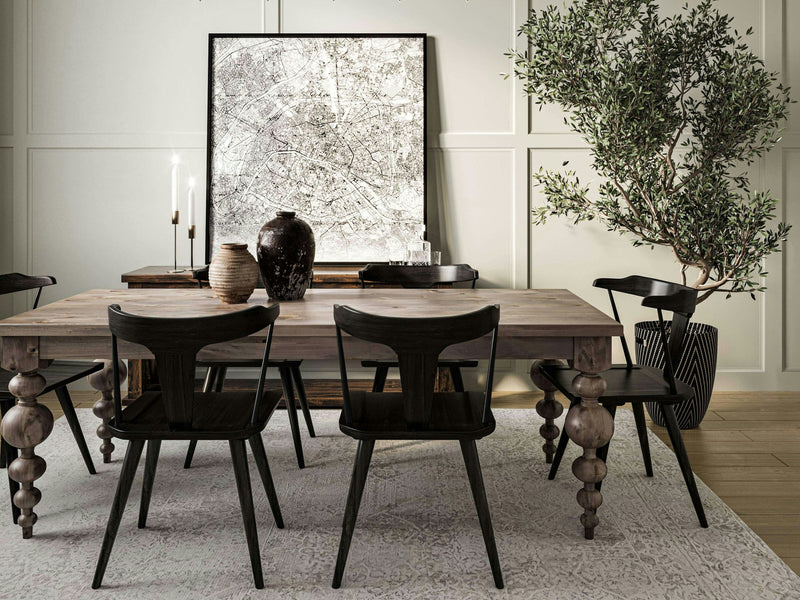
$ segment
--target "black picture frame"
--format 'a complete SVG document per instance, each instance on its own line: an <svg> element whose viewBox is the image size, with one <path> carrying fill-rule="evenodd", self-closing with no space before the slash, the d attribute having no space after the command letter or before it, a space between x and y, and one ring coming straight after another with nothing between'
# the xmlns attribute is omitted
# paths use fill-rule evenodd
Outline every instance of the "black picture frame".
<svg viewBox="0 0 800 600"><path fill-rule="evenodd" d="M421 105L418 109L421 117L421 123L416 122L411 124L415 129L410 139L421 137L418 150L421 163L421 172L414 171L414 189L419 188L419 207L415 202L414 215L421 214L421 223L413 222L415 228L426 229L428 218L427 195L427 82L427 35L423 33L389 33L341 34L337 33L275 34L248 33L244 34L211 33L208 42L208 66L207 163L205 251L207 264L214 256L214 247L226 240L215 233L224 230L222 210L216 210L219 202L215 195L219 188L217 179L221 174L215 163L215 152L219 149L215 137L215 110L216 78L215 67L216 51L215 44L220 40L274 40L284 42L288 40L348 40L361 39L366 40L395 39L420 43L422 76ZM385 248L371 256L362 256L352 259L345 257L331 257L331 252L326 251L324 237L304 213L288 202L280 205L273 202L272 206L265 209L258 218L254 218L252 239L238 239L248 243L249 248L255 253L257 234L263 223L273 218L275 210L296 210L298 216L310 223L317 239L317 264L360 265L370 262L386 262L392 259ZM402 237L411 225L411 221L396 226L403 231ZM259 203L253 203L253 212L258 213ZM407 242L420 238L408 234ZM362 231L367 221L361 221ZM363 179L366 186L371 183ZM249 211L250 205L245 205Z"/></svg>

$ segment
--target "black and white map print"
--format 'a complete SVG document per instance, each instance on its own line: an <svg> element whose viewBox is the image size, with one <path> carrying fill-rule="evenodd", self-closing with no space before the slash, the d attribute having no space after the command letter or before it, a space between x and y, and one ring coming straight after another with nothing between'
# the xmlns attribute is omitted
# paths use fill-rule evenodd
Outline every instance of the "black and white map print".
<svg viewBox="0 0 800 600"><path fill-rule="evenodd" d="M424 36L212 37L209 160L210 173L209 240L212 255L224 242L246 242L254 252L259 229L280 210L292 210L312 227L316 241L316 262L386 262L411 241L419 239L425 216L424 169Z"/></svg>

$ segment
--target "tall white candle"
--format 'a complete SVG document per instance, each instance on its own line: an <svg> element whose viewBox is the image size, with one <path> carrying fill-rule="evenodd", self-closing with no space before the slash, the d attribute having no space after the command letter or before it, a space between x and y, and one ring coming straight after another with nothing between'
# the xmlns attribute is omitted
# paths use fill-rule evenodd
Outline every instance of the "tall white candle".
<svg viewBox="0 0 800 600"><path fill-rule="evenodd" d="M196 225L195 202L196 204L195 189L195 178L189 178L188 183L189 188L188 191L188 195L187 224L190 228Z"/></svg>
<svg viewBox="0 0 800 600"><path fill-rule="evenodd" d="M179 169L180 159L178 155L173 155L172 160L171 183L171 188L172 214L173 218L178 209L179 178Z"/></svg>

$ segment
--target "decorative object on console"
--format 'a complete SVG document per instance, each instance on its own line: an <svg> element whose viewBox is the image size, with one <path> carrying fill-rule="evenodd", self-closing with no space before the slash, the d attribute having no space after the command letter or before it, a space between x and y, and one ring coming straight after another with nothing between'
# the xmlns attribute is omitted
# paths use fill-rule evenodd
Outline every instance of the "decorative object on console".
<svg viewBox="0 0 800 600"><path fill-rule="evenodd" d="M177 264L177 227L179 223L179 216L178 199L179 187L180 157L174 154L171 161L172 166L171 173L171 222L173 226L174 242L174 258L173 269L171 272L176 273L183 272L183 269L178 269Z"/></svg>
<svg viewBox="0 0 800 600"><path fill-rule="evenodd" d="M416 240L418 241L411 242L408 247L408 253L407 264L414 266L431 266L431 247L430 242L423 240Z"/></svg>
<svg viewBox="0 0 800 600"><path fill-rule="evenodd" d="M190 241L190 270L194 270L193 257L193 246L196 233L196 206L195 183L195 178L190 178L188 183L189 187L188 196L188 237Z"/></svg>
<svg viewBox="0 0 800 600"><path fill-rule="evenodd" d="M316 248L314 233L307 223L300 219L291 211L278 211L276 218L264 224L259 233L257 246L258 266L269 297L278 300L297 300L303 297L311 282Z"/></svg>
<svg viewBox="0 0 800 600"><path fill-rule="evenodd" d="M293 210L316 231L317 260L326 263L360 263L388 261L398 241L405 248L425 222L425 34L211 34L209 41L209 83L206 263L220 243L256 239L259 224L277 210Z"/></svg>
<svg viewBox="0 0 800 600"><path fill-rule="evenodd" d="M220 245L220 249L212 261L209 268L209 282L216 295L222 302L230 304L245 303L252 294L258 281L258 266L255 260L247 250L247 243L225 243Z"/></svg>

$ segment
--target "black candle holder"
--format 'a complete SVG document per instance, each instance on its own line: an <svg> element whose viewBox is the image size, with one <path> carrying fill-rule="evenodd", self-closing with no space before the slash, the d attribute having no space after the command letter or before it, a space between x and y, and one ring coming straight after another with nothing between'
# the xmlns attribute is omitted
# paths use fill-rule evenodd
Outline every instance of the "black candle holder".
<svg viewBox="0 0 800 600"><path fill-rule="evenodd" d="M188 230L188 237L190 241L190 269L194 271L193 256L193 247L194 241L196 234L196 225L189 225Z"/></svg>
<svg viewBox="0 0 800 600"><path fill-rule="evenodd" d="M177 211L173 211L172 218L172 222L174 230L174 266L173 270L168 271L171 273L181 273L185 271L185 269L177 269L177 227L179 223L179 211L175 210Z"/></svg>

